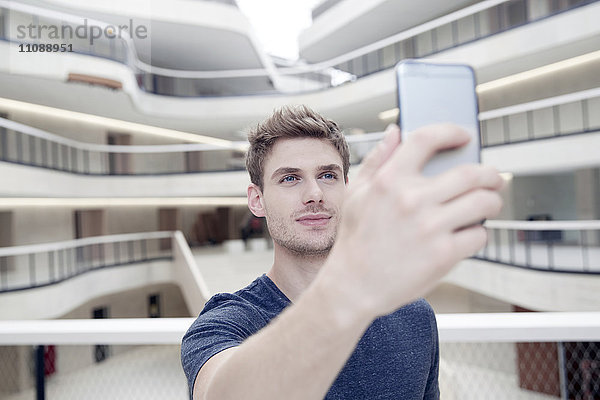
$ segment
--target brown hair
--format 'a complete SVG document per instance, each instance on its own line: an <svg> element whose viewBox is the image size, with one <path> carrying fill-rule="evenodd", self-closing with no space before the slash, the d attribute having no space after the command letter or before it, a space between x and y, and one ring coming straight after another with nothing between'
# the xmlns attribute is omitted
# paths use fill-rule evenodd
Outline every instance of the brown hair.
<svg viewBox="0 0 600 400"><path fill-rule="evenodd" d="M246 157L246 167L249 173L251 181L263 191L263 172L265 160L277 140L281 138L301 138L306 137L317 138L326 140L336 148L342 159L343 165L344 180L346 181L350 164L349 159L349 148L344 136L335 122L325 118L305 105L285 106L275 110L271 116L259 124L249 132L248 137L250 144Z"/></svg>

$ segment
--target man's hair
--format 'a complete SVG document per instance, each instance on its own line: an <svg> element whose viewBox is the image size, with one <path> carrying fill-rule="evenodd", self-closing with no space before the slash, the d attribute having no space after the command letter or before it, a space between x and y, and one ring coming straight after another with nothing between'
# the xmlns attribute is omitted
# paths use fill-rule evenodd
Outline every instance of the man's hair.
<svg viewBox="0 0 600 400"><path fill-rule="evenodd" d="M248 137L250 145L246 157L246 167L249 173L251 182L255 184L263 191L263 185L264 163L276 141L281 138L313 138L324 139L333 145L341 156L343 164L344 181L347 181L348 172L350 164L349 157L349 148L344 136L335 122L324 117L304 105L286 106L276 109L271 116L259 124L249 132Z"/></svg>

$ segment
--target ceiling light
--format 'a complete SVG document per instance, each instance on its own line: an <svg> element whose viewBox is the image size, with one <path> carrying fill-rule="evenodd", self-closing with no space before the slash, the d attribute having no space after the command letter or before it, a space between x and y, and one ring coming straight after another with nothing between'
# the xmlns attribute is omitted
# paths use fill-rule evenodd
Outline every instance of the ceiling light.
<svg viewBox="0 0 600 400"><path fill-rule="evenodd" d="M554 63L505 77L492 81L480 84L477 87L477 92L480 93L499 88L500 87L512 84L517 83L561 70L577 66L600 59L600 50Z"/></svg>
<svg viewBox="0 0 600 400"><path fill-rule="evenodd" d="M8 99L4 98L0 98L0 109L11 111L19 111L57 118L99 126L111 130L123 132L139 133L169 138L194 143L201 143L214 145L227 148L237 148L239 144L234 144L234 142L222 139L186 132L126 121L67 110Z"/></svg>
<svg viewBox="0 0 600 400"><path fill-rule="evenodd" d="M394 120L398 118L399 113L399 109L398 108L394 108L394 109L387 110L379 113L378 116L379 119L385 121L394 119Z"/></svg>

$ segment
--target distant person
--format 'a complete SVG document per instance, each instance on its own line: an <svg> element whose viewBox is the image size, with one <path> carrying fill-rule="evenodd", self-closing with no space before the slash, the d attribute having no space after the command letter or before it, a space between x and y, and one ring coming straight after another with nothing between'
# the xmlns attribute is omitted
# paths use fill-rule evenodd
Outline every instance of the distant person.
<svg viewBox="0 0 600 400"><path fill-rule="evenodd" d="M240 233L241 237L245 244L247 244L247 240L251 237L257 235L263 235L263 219L256 216L250 212L247 213L249 214L244 217L240 226Z"/></svg>
<svg viewBox="0 0 600 400"><path fill-rule="evenodd" d="M349 148L337 125L304 106L281 108L249 134L250 145L246 163L252 181L248 188L248 207L255 216L265 218L274 243L274 262L269 272L234 294L218 294L212 297L186 334L182 344L182 364L194 399L303 399L438 399L439 348L435 316L427 301L421 299L456 262L477 252L486 243L486 231L477 222L497 215L502 204L497 192L503 182L495 169L478 165L461 166L436 177L423 177L420 172L426 161L438 151L461 146L469 141L468 133L449 125L435 125L416 131L401 145L398 127L389 127L383 141L366 157L355 180L348 185Z"/></svg>

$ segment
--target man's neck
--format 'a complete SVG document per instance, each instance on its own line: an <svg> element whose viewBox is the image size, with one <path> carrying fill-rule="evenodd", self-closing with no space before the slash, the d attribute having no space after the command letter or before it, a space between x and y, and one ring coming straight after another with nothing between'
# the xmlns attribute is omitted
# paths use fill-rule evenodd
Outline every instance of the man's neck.
<svg viewBox="0 0 600 400"><path fill-rule="evenodd" d="M327 258L328 254L314 255L300 255L280 246L274 242L274 263L267 275L286 296L293 302L304 292L312 282L321 268Z"/></svg>

